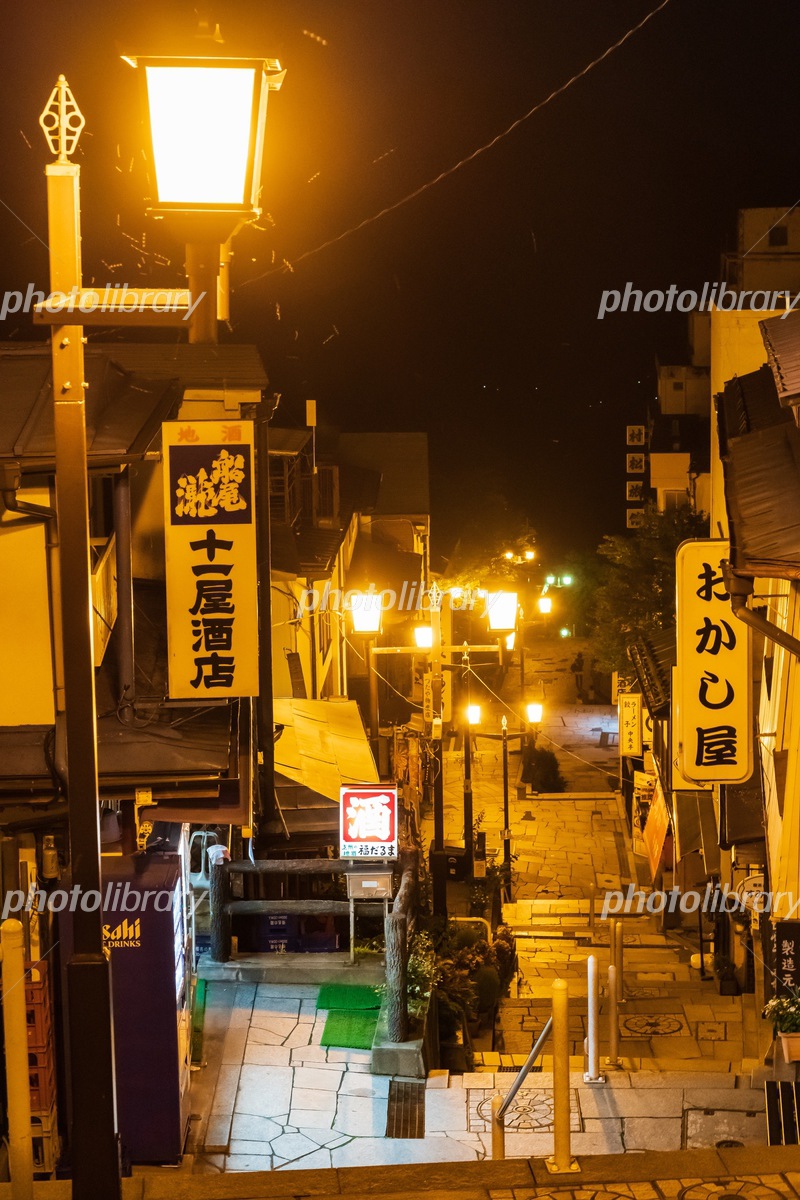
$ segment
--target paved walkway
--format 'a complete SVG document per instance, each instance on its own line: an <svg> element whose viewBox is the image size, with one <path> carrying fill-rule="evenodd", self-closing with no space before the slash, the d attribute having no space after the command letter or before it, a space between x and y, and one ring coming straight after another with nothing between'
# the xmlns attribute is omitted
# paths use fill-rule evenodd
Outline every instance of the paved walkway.
<svg viewBox="0 0 800 1200"><path fill-rule="evenodd" d="M553 979L570 982L573 1151L581 1156L766 1142L763 1089L751 1087L758 1019L751 997L722 997L689 966L690 943L660 930L654 917L625 917L625 1002L620 1018L622 1069L607 1072L605 1086L584 1084L583 1042L586 1032L586 958L595 953L604 979L609 958L607 925L589 920L590 887L601 897L636 880L620 798L612 788L617 769L615 708L576 704L564 645L551 643L529 648L527 684L535 695L544 680L546 704L540 744L554 747L570 791L559 797L517 796L513 783L518 759L512 755L510 806L515 862L514 902L504 907L504 918L516 934L520 969L515 995L502 1003L498 1048L476 1056L476 1070L465 1075L432 1074L425 1089L424 1137L386 1138L390 1079L370 1074L370 1053L322 1048L320 1040L326 1014L317 1010L318 989L310 984L210 984L205 1031L221 1045L219 1073L195 1089L203 1119L193 1124L194 1171L203 1173L420 1163L477 1162L490 1153L489 1106L493 1092L507 1090L547 1017ZM530 1075L507 1118L507 1155L528 1158L552 1151L552 1061L544 1055L540 1071ZM502 859L503 801L501 743L479 736L473 760L474 808L486 833L488 853ZM463 755L452 750L444 755L446 842L461 842L463 834ZM689 1180L610 1191L633 1200L706 1200ZM511 673L502 697L484 706L483 733L499 732L504 699L517 712L519 679ZM461 886L447 898L451 914L467 914L467 889ZM603 996L601 1058L608 1054ZM430 840L433 819L425 819L424 832ZM751 1188L735 1194L762 1196ZM572 1200L591 1200L589 1191Z"/></svg>

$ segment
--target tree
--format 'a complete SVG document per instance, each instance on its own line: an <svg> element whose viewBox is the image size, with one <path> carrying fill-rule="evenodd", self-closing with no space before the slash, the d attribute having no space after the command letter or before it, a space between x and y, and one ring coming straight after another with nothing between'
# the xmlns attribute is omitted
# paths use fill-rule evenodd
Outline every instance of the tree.
<svg viewBox="0 0 800 1200"><path fill-rule="evenodd" d="M647 508L642 526L627 535L605 536L597 551L601 564L592 613L592 652L601 670L624 672L631 670L626 647L644 635L651 635L675 625L675 555L677 548L685 539L708 537L708 519L687 506L661 513L653 507Z"/></svg>

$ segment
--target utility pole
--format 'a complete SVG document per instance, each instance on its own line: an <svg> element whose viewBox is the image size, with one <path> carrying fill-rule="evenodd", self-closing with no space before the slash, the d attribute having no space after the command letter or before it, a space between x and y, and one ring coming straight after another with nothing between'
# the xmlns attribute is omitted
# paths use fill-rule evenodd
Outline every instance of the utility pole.
<svg viewBox="0 0 800 1200"><path fill-rule="evenodd" d="M511 839L509 805L509 777L507 717L502 715L502 748L504 825L503 832L504 884L505 898L506 902L511 903Z"/></svg>
<svg viewBox="0 0 800 1200"><path fill-rule="evenodd" d="M464 642L462 664L464 668L462 676L466 683L467 695L467 703L464 724L464 781L463 804L466 875L471 878L473 874L474 853L473 840L473 801L471 771L471 729L469 719L470 681L469 646Z"/></svg>
<svg viewBox="0 0 800 1200"><path fill-rule="evenodd" d="M442 746L443 728L443 696L441 616L442 590L434 583L429 592L432 635L431 659L432 663L431 693L432 697L432 739L434 758L433 798L434 826L433 854L431 860L433 915L447 918L447 880L444 857L444 811L443 778L444 770Z"/></svg>

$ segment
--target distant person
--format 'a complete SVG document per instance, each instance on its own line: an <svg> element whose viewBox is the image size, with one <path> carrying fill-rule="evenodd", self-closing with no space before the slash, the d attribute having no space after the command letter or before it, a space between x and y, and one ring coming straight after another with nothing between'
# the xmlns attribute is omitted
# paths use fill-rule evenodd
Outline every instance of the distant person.
<svg viewBox="0 0 800 1200"><path fill-rule="evenodd" d="M583 694L584 660L583 652L579 652L576 656L571 665L570 669L574 676L577 698L582 700Z"/></svg>

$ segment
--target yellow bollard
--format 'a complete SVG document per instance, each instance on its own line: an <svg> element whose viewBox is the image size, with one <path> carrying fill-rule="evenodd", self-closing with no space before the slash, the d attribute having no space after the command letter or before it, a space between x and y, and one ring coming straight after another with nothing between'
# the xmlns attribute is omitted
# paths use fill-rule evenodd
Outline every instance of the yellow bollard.
<svg viewBox="0 0 800 1200"><path fill-rule="evenodd" d="M8 1104L9 1153L13 1200L31 1200L33 1193L33 1163L31 1133L31 1116L25 992L24 947L23 925L17 919L6 919L0 927L0 943L2 947L2 998Z"/></svg>
<svg viewBox="0 0 800 1200"><path fill-rule="evenodd" d="M617 937L616 932L618 923L616 917L611 917L609 924L609 964L616 967L616 955Z"/></svg>
<svg viewBox="0 0 800 1200"><path fill-rule="evenodd" d="M492 1160L505 1160L505 1140L504 1119L500 1114L500 1109L503 1103L503 1095L495 1094L491 1100L491 1121L492 1143Z"/></svg>
<svg viewBox="0 0 800 1200"><path fill-rule="evenodd" d="M568 985L565 980L555 980L552 986L553 1051L553 1100L554 1122L554 1151L552 1156L546 1159L547 1170L551 1173L577 1172L581 1169L571 1153L569 1051L569 1010Z"/></svg>
<svg viewBox="0 0 800 1200"><path fill-rule="evenodd" d="M596 919L596 885L591 882L589 890L589 929L594 932Z"/></svg>
<svg viewBox="0 0 800 1200"><path fill-rule="evenodd" d="M615 1068L620 1067L619 1050L619 1025L618 1002L618 981L616 967L610 964L608 971L609 1023L609 1055L606 1061L606 1067Z"/></svg>
<svg viewBox="0 0 800 1200"><path fill-rule="evenodd" d="M616 969L617 995L617 1002L618 1006L625 1003L624 996L624 956L623 934L624 926L621 920L617 923L614 961Z"/></svg>

